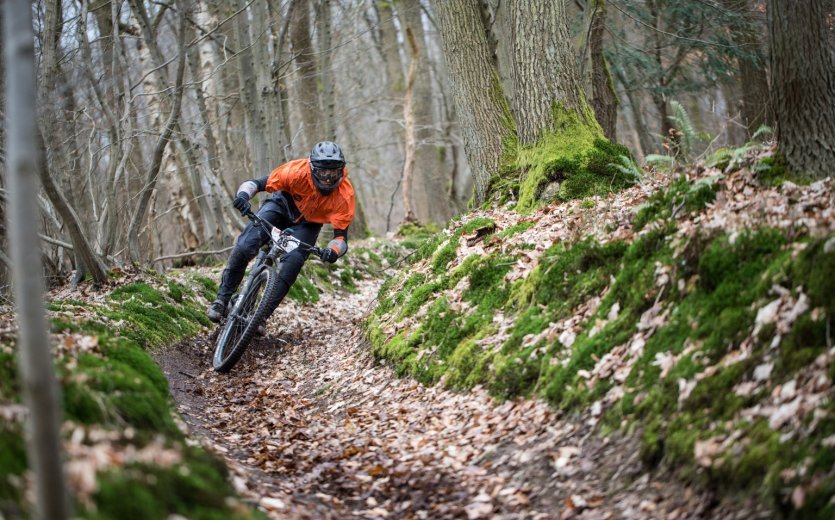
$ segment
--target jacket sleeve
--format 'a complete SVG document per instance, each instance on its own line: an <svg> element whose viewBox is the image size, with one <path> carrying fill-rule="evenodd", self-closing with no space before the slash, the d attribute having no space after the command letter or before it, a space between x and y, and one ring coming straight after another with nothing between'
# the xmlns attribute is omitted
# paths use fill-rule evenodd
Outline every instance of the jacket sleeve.
<svg viewBox="0 0 835 520"><path fill-rule="evenodd" d="M348 250L347 233L347 229L338 229L334 228L333 235L333 239L328 243L328 247L336 252L340 257L344 255Z"/></svg>
<svg viewBox="0 0 835 520"><path fill-rule="evenodd" d="M264 177L257 179L253 179L245 181L240 185L236 193L240 193L242 192L247 194L250 199L257 193L266 189L266 185L268 177L264 175Z"/></svg>

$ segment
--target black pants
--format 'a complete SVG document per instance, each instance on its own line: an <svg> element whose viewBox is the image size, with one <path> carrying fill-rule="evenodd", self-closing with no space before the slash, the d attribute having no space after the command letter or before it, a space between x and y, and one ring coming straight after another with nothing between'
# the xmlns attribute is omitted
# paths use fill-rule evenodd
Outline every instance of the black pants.
<svg viewBox="0 0 835 520"><path fill-rule="evenodd" d="M255 226L250 222L240 235L228 260L226 268L223 272L217 298L223 302L227 303L243 279L247 265L257 254L262 246L269 241L269 231L262 226ZM283 197L273 196L262 205L257 214L260 218L281 229L288 229L289 233L303 242L314 245L323 225L309 222L294 223L294 211ZM296 279L309 253L300 248L282 256L278 276L280 284L279 302L283 299Z"/></svg>

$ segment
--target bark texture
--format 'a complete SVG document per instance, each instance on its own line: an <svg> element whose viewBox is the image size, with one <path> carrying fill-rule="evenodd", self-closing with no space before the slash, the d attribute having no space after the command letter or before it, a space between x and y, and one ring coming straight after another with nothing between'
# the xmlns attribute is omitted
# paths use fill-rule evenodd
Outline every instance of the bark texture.
<svg viewBox="0 0 835 520"><path fill-rule="evenodd" d="M466 153L474 180L476 200L479 204L486 199L490 175L498 170L504 150L504 140L512 136L514 131L513 124L497 73L493 65L479 6L478 0L435 0L433 4L441 34L442 46L451 77L451 88L459 117Z"/></svg>
<svg viewBox="0 0 835 520"><path fill-rule="evenodd" d="M253 44L249 31L249 26L246 15L236 16L235 31L236 49L238 53L238 78L241 100L246 118L247 140L252 162L252 170L260 173L271 171L271 165L268 160L268 154L265 123L260 105L256 82L258 77L254 69ZM243 8L244 4L241 0L237 0L235 4L239 10Z"/></svg>
<svg viewBox="0 0 835 520"><path fill-rule="evenodd" d="M335 86L335 80L333 75L332 56L333 56L331 11L332 7L330 0L319 0L316 22L319 52L319 68L322 88L322 92L320 105L322 109L321 120L322 135L316 139L336 141L337 124L336 119Z"/></svg>
<svg viewBox="0 0 835 520"><path fill-rule="evenodd" d="M813 175L820 178L835 174L835 53L830 45L827 22L833 15L832 3L827 0L799 0L792 2L769 0L768 5L769 32L771 41L771 80L777 128L778 147L791 171Z"/></svg>
<svg viewBox="0 0 835 520"><path fill-rule="evenodd" d="M512 76L514 86L511 104L520 142L524 144L533 144L543 132L553 128L555 105L583 115L582 96L570 44L571 40L567 24L564 1L511 0L511 9L514 46Z"/></svg>
<svg viewBox="0 0 835 520"><path fill-rule="evenodd" d="M305 142L299 147L303 150L310 150L320 139L321 132L319 126L319 102L315 53L311 42L310 25L310 11L309 0L298 0L292 12L292 18L290 34L291 42L298 78L296 83L298 104L300 109ZM294 148L300 148L294 144Z"/></svg>
<svg viewBox="0 0 835 520"><path fill-rule="evenodd" d="M591 57L592 73L592 106L597 120L601 127L606 138L612 141L616 141L616 129L618 101L614 91L612 77L603 53L603 39L605 30L606 10L605 0L594 0L591 23L589 44Z"/></svg>

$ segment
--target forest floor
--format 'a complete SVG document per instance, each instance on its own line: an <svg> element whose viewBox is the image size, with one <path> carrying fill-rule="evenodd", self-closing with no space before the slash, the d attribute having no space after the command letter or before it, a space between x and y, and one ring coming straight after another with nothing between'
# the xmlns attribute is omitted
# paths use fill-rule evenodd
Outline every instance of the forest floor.
<svg viewBox="0 0 835 520"><path fill-rule="evenodd" d="M267 335L256 341L229 375L215 374L211 368L212 336L206 335L156 353L181 412L196 438L227 461L237 493L273 518L752 518L768 516L754 501L729 503L718 502L712 494L685 486L665 470L646 471L639 460L637 439L614 435L602 437L584 416L561 417L542 400L495 401L480 387L464 394L422 385L409 378L398 378L391 369L372 360L360 324L374 303L380 281L358 282L356 294L328 295L312 306L285 300L269 322Z"/></svg>

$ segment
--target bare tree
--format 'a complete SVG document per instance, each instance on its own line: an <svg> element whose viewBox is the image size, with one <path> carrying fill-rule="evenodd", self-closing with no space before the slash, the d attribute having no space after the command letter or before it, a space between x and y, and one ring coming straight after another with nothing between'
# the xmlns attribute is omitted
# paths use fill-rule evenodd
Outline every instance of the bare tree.
<svg viewBox="0 0 835 520"><path fill-rule="evenodd" d="M188 10L187 0L180 6L178 38L178 51L177 70L172 104L168 118L162 133L158 139L151 158L151 163L145 177L144 185L139 195L139 200L133 214L128 231L129 253L132 260L136 262L141 261L140 245L139 240L140 226L144 222L159 173L167 145L178 122L183 94L183 81L185 65L185 22Z"/></svg>
<svg viewBox="0 0 835 520"><path fill-rule="evenodd" d="M54 181L49 169L47 150L40 132L36 132L38 147L43 153L44 160L39 165L37 170L47 196L66 226L72 242L74 251L81 264L77 266L79 273L83 273L85 268L90 274L95 284L103 284L107 279L106 270L88 242L80 221L64 194ZM43 51L43 60L44 74L41 87L41 96L45 101L46 109L41 111L41 118L46 138L57 144L58 140L56 133L55 111L52 107L55 94L55 77L57 73L57 45L60 35L61 17L60 2L47 2ZM53 145L53 151L58 146Z"/></svg>
<svg viewBox="0 0 835 520"><path fill-rule="evenodd" d="M22 0L5 0L3 7L6 62L7 120L7 153L6 167L9 192L8 225L19 330L18 352L24 400L29 410L27 418L27 455L35 474L36 512L39 518L60 520L68 517L59 435L60 424L59 403L45 317L43 276L36 216L36 200L37 184L35 178L39 158L36 143L36 94L33 35L30 3Z"/></svg>
<svg viewBox="0 0 835 520"><path fill-rule="evenodd" d="M414 125L414 134L415 188L412 195L417 220L444 223L452 216L453 208L452 200L448 196L449 192L446 172L447 168L438 152L439 133L433 109L433 96L431 72L425 34L420 0L400 0L397 5L405 31L411 31L415 45L409 56L415 64L416 74L412 85L411 102L411 115Z"/></svg>

